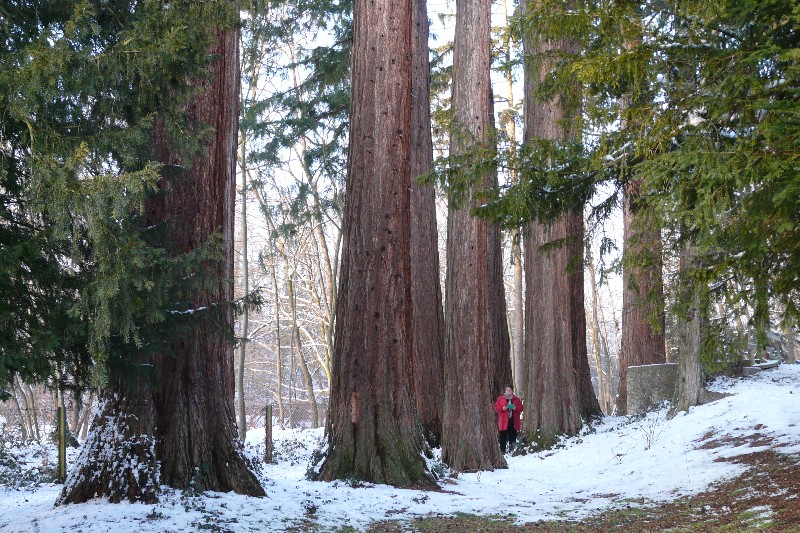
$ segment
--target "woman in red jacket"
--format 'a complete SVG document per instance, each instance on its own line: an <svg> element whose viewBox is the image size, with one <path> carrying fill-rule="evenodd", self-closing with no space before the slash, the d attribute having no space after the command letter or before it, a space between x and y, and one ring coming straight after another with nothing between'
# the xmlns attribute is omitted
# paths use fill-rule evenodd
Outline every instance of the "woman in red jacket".
<svg viewBox="0 0 800 533"><path fill-rule="evenodd" d="M522 400L513 394L513 388L509 385L505 385L505 395L500 395L494 405L494 409L498 414L499 442L501 450L505 455L507 447L510 452L515 444L517 433L521 426L521 420L520 416L523 410Z"/></svg>

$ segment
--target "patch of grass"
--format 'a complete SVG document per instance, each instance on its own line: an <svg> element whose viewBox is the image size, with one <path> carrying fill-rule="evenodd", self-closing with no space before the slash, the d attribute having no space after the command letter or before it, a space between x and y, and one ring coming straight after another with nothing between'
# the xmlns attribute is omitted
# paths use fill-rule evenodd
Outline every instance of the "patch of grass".
<svg viewBox="0 0 800 533"><path fill-rule="evenodd" d="M516 525L512 517L490 516L480 516L463 513L457 513L453 516L433 516L416 519L412 521L383 521L374 523L367 532L372 533L398 533L411 531L421 533L445 532L450 533L461 533L469 531L491 533L500 533L520 531L525 531Z"/></svg>

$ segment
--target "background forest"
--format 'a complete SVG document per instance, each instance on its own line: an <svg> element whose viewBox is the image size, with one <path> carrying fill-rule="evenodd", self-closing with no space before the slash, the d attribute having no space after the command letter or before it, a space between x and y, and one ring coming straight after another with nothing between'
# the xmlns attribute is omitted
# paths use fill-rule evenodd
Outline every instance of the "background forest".
<svg viewBox="0 0 800 533"><path fill-rule="evenodd" d="M347 205L378 206L378 186L396 158L408 157L407 242L397 259L410 300L426 309L399 319L386 330L415 331L394 338L416 357L399 391L411 391L401 412L416 413L424 434L415 437L441 449L443 462L462 472L506 466L494 449L494 416L488 408L506 381L526 402L526 446L550 446L560 434L575 435L589 420L625 412L627 367L676 361L681 379L673 403L676 412L700 403L703 383L767 358L795 362L800 301L800 2L788 1L497 2L478 8L469 2L408 2L405 71L382 70L394 52L377 49L375 58L357 47L376 38L363 20L355 25L352 1L176 2L167 7L150 0L14 2L0 8L0 415L4 442L50 439L57 405L65 406L70 428L77 441L85 442L97 407L114 391L118 397L147 397L153 440L173 438L153 430L180 417L163 411L173 400L193 395L191 384L221 374L219 389L199 395L227 405L235 393L230 426L243 442L248 429L326 427L332 441L346 438L329 411L349 419L354 398L365 414L381 403L371 376L335 366L358 359L340 338L359 328L345 308L358 308L352 287L341 292L361 271ZM408 115L409 152L384 150L373 160L367 141L368 92L359 92L359 76L385 76L384 89L398 78L408 97L397 101L396 117ZM227 185L236 195L220 202L201 178L231 166ZM206 487L256 494L255 478L203 479ZM181 349L225 359L214 368L182 366ZM191 476L195 452L177 448L173 456L193 458L166 476L185 484ZM317 471L324 480L343 476L340 460L333 456ZM148 480L110 497L148 500ZM355 477L403 485L388 473L358 470ZM475 424L474 443L447 440ZM371 387L343 392L342 375ZM150 440L119 451L148 456ZM355 14L377 16L356 0ZM443 401L446 416L425 411ZM461 267L479 262L481 276ZM206 427L188 415L186 427Z"/></svg>

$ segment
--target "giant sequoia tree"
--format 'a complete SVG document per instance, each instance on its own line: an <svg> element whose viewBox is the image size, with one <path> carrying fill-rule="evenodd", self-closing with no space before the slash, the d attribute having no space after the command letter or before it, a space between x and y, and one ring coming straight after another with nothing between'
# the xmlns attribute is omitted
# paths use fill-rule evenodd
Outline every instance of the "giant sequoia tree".
<svg viewBox="0 0 800 533"><path fill-rule="evenodd" d="M431 128L429 48L428 44L429 26L426 0L413 0L412 64L411 173L412 178L410 203L411 221L411 281L413 344L413 380L418 413L425 437L431 446L437 447L441 441L442 422L441 393L444 381L443 357L444 353L444 320L439 270L438 236L436 222L435 189L431 186L422 186L415 178L431 171L433 156Z"/></svg>
<svg viewBox="0 0 800 533"><path fill-rule="evenodd" d="M479 201L478 190L496 185L496 174L484 171L477 186L469 187L458 197L451 193L448 216L447 269L445 310L446 316L444 420L442 442L442 460L457 471L486 470L507 466L498 446L495 416L489 408L500 389L491 390L499 367L505 369L504 377L510 380L509 342L505 321L505 305L504 290L497 263L501 257L499 230L486 220L473 217L471 210ZM451 155L455 158L487 146L493 124L490 120L491 98L490 71L491 56L490 37L490 2L457 1L453 75L453 123L451 137Z"/></svg>
<svg viewBox="0 0 800 533"><path fill-rule="evenodd" d="M149 152L162 169L154 193L141 204L135 218L137 226L145 229L147 243L164 255L166 265L192 258L193 275L197 280L170 294L181 299L170 302L173 309L165 311L172 329L159 329L147 344L128 345L110 357L102 411L93 424L76 467L71 472L58 502L71 503L106 495L110 500L155 501L159 484L261 495L265 492L247 466L236 435L233 404L234 382L232 347L232 322L233 226L236 147L238 124L238 35L234 27L238 13L214 2L199 14L180 4L168 7L146 3L135 13L166 32L185 25L187 14L205 15L216 29L200 26L195 49L189 48L184 52L212 58L203 70L174 83L192 86L188 98L177 112L194 146L178 145L173 117L153 114L147 124ZM97 8L100 15L113 16Z"/></svg>
<svg viewBox="0 0 800 533"><path fill-rule="evenodd" d="M414 14L411 1L381 3L359 0L355 2L352 60L352 95L342 263L336 314L336 331L332 375L327 454L321 467L321 478L329 480L347 477L401 486L434 484L422 456L424 443L418 423L412 380L412 304L410 251L411 235L410 210L412 115L412 43Z"/></svg>
<svg viewBox="0 0 800 533"><path fill-rule="evenodd" d="M528 371L525 394L526 406L523 429L530 439L537 431L546 444L559 434L575 434L580 428L584 419L602 414L592 386L587 356L583 280L583 211L579 205L568 209L552 221L534 221L526 227L524 236L526 289L525 344ZM578 135L577 124L579 105L576 85L562 85L557 91L543 87L552 73L560 55L576 52L577 42L568 38L549 40L538 33L526 32L523 37L524 51L532 57L527 61L525 74L524 137L526 143L564 140ZM534 11L538 8L537 2L523 2L523 8Z"/></svg>

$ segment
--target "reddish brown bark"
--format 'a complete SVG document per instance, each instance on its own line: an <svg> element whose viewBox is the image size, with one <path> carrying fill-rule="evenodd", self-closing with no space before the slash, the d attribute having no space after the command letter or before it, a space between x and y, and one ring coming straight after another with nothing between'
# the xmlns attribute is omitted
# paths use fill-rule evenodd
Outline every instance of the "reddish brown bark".
<svg viewBox="0 0 800 533"><path fill-rule="evenodd" d="M413 374L417 410L425 437L431 446L438 447L441 439L442 419L441 397L444 380L443 360L444 344L444 320L439 270L438 239L436 221L435 188L418 184L416 177L431 171L433 155L429 93L430 77L428 36L429 26L426 0L414 0L412 48L412 86L411 173L412 177L410 205L411 215L411 293L413 308Z"/></svg>
<svg viewBox="0 0 800 533"><path fill-rule="evenodd" d="M413 13L411 0L375 3L369 0L356 0L354 8L354 36L352 56L352 99L348 169L344 217L342 261L337 305L327 453L319 475L326 480L350 477L398 486L435 485L422 457L424 443L419 429L411 374L413 345L410 254L411 118Z"/></svg>
<svg viewBox="0 0 800 533"><path fill-rule="evenodd" d="M528 369L525 395L526 405L523 430L530 440L536 431L547 445L559 434L576 434L584 419L602 415L591 381L587 354L583 280L583 244L584 232L582 211L567 212L551 224L531 223L526 229L524 238L526 287L525 346ZM575 134L572 125L579 111L576 105L561 97L545 102L534 98L533 93L554 67L556 62L549 52L575 51L576 43L566 39L550 43L528 33L522 40L526 54L540 54L535 71L528 62L525 75L524 136L526 144L535 138L562 139ZM541 246L557 242L564 244L547 250ZM521 8L535 8L535 3L522 1Z"/></svg>
<svg viewBox="0 0 800 533"><path fill-rule="evenodd" d="M502 356L508 361L508 331L496 331L501 321L495 314L505 315L503 290L498 261L501 257L499 231L484 220L472 216L470 211L476 200L471 192L462 206L454 206L451 198L448 217L446 300L445 385L442 460L456 471L491 470L507 466L497 443L497 428L494 414L490 408L499 392L491 386L497 379L510 379L510 359L508 376L496 376L495 366ZM451 154L464 154L488 141L491 125L489 119L491 106L490 89L490 3L459 0L457 4L453 74L453 105L455 125L451 138ZM490 184L496 177L489 175L483 177L483 185Z"/></svg>
<svg viewBox="0 0 800 533"><path fill-rule="evenodd" d="M623 263L623 298L618 393L616 399L616 414L627 414L627 371L629 366L665 363L666 357L664 330L663 287L662 282L662 247L660 229L649 220L646 213L636 212L632 208L640 193L640 181L631 181L626 188L624 204L624 227L625 259Z"/></svg>
<svg viewBox="0 0 800 533"><path fill-rule="evenodd" d="M205 269L213 282L196 290L192 306L209 319L189 326L189 332L170 343L170 350L151 357L145 354L128 369L152 368L154 372L134 379L130 374L113 377L107 393L103 416L97 417L84 451L86 458L65 486L59 503L84 501L97 496L106 496L111 500L154 501L159 483L179 488L193 487L199 490L232 491L252 495L264 495L263 488L248 469L234 423L234 382L233 347L229 337L233 320L232 309L228 304L232 299L235 166L238 119L239 72L237 31L219 31L217 45L211 52L215 57L207 79L197 82L199 90L187 110L194 124L213 128L206 155L194 158L188 171L160 182L161 194L149 201L143 214L145 225L167 224L166 247L172 256L206 246L212 237L222 237L223 260L206 262ZM155 127L155 151L161 162L180 167L184 164L171 148L162 128ZM146 467L137 471L137 462ZM160 463L160 476L154 464Z"/></svg>

